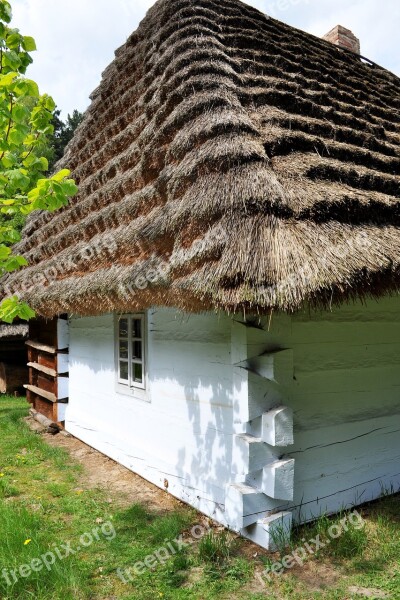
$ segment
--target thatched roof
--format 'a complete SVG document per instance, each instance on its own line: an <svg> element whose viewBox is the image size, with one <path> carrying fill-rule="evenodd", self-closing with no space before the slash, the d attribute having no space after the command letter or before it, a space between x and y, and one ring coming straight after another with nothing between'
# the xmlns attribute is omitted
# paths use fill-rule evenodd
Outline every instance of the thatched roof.
<svg viewBox="0 0 400 600"><path fill-rule="evenodd" d="M24 298L42 315L66 312L88 314L166 304L194 311L209 308L267 310L273 308L293 311L305 303L325 304L359 296L377 295L400 289L400 78L347 51L277 21L236 0L158 0L104 73L100 87L92 94L92 103L68 150L63 164L70 167L80 186L79 196L66 208L52 215L43 214L30 219L18 248L29 260L29 267L8 279L9 289L25 288Z"/></svg>
<svg viewBox="0 0 400 600"><path fill-rule="evenodd" d="M24 324L9 325L7 324L0 324L0 344L5 341L18 339L22 340L27 338L29 329L28 325Z"/></svg>

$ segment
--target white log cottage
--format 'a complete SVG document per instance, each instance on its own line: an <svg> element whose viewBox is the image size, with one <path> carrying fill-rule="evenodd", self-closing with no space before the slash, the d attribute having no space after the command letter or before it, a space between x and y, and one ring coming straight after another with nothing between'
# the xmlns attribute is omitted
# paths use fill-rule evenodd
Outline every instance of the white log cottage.
<svg viewBox="0 0 400 600"><path fill-rule="evenodd" d="M39 412L64 423L67 431L207 515L265 547L272 547L277 530L288 535L293 522L306 522L323 513L334 513L400 489L400 79L360 56L356 38L347 30L338 26L323 40L285 25L236 0L158 0L124 46L118 49L60 166L70 167L81 192L69 205L53 214L39 213L30 218L17 249L30 265L2 281L3 296L18 292L38 313L30 329L28 399Z"/></svg>

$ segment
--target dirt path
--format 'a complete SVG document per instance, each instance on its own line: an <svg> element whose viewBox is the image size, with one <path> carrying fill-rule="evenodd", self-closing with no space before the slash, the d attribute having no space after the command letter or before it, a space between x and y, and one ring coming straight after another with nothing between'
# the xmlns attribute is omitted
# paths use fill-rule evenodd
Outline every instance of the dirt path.
<svg viewBox="0 0 400 600"><path fill-rule="evenodd" d="M176 509L183 504L166 492L160 489L76 438L64 433L53 435L44 432L44 428L32 418L27 418L27 422L30 428L41 433L48 444L54 447L63 448L83 467L83 472L80 478L79 485L82 489L91 489L100 488L109 492L111 500L121 507L128 506L137 502L146 504L150 509L163 512Z"/></svg>

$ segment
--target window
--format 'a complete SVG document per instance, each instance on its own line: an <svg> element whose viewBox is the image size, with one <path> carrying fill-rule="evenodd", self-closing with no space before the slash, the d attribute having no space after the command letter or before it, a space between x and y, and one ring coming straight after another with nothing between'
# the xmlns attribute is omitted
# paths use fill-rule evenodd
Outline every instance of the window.
<svg viewBox="0 0 400 600"><path fill-rule="evenodd" d="M118 383L129 388L134 388L145 389L146 366L145 359L145 321L143 313L135 315L122 315L118 318L117 327L117 359Z"/></svg>

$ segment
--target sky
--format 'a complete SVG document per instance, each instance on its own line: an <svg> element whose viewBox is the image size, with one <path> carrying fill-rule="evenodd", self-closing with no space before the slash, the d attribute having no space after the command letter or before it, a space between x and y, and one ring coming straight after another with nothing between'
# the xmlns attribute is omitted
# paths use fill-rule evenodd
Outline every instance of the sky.
<svg viewBox="0 0 400 600"><path fill-rule="evenodd" d="M34 36L39 50L32 54L34 61L27 74L39 84L41 92L52 94L64 120L75 108L83 112L90 103L89 95L100 83L102 72L113 59L115 49L122 45L130 34L135 30L154 0L62 0L11 0L13 11L13 26L19 28L22 34ZM361 54L400 76L399 28L400 24L400 0L247 0L246 3L279 20L318 36L322 36L339 23L352 30L361 40Z"/></svg>

